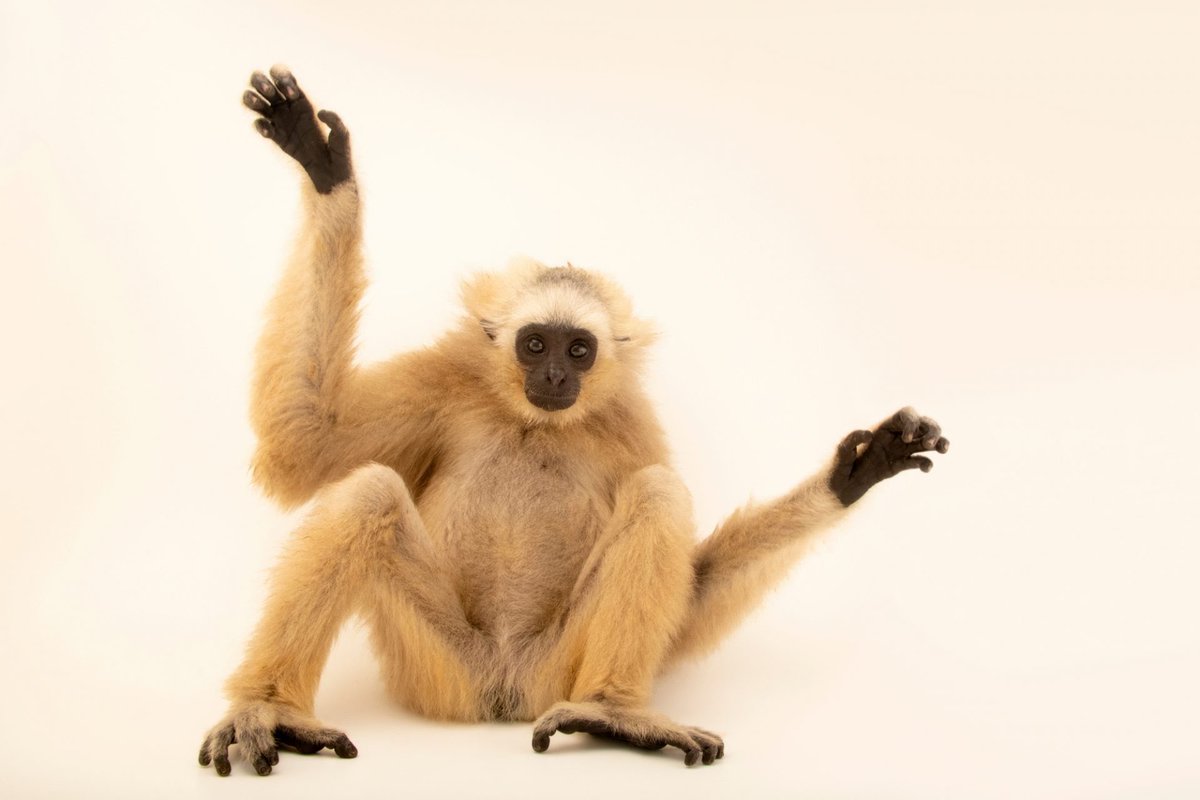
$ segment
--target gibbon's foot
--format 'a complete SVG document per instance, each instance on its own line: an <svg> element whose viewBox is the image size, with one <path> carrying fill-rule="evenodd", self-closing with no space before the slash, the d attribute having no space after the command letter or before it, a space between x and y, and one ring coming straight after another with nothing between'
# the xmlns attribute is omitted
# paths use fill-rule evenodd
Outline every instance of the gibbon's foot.
<svg viewBox="0 0 1200 800"><path fill-rule="evenodd" d="M313 106L298 85L294 77L286 67L275 65L270 70L271 79L257 71L251 73L250 84L255 91L248 90L243 93L243 104L261 115L254 123L256 130L265 138L269 138L304 168L319 193L328 194L337 186L352 178L348 130L335 113L324 109L314 116ZM317 118L331 129L327 138L317 124Z"/></svg>
<svg viewBox="0 0 1200 800"><path fill-rule="evenodd" d="M692 766L699 760L704 764L711 764L724 755L724 742L718 735L698 728L676 724L661 715L643 710L621 708L598 702L561 702L554 705L535 722L532 741L533 750L544 753L549 746L550 737L556 732L568 734L583 732L599 737L622 742L644 749L657 750L669 745L679 748L685 753L685 765Z"/></svg>
<svg viewBox="0 0 1200 800"><path fill-rule="evenodd" d="M873 431L860 430L852 432L839 444L834 467L829 478L830 488L845 507L849 506L863 496L872 486L905 470L916 468L928 473L934 465L929 458L914 454L925 451L948 452L949 441L941 435L940 425L931 418L919 415L911 408L906 406ZM865 445L865 449L860 453L859 448Z"/></svg>
<svg viewBox="0 0 1200 800"><path fill-rule="evenodd" d="M279 760L278 749L282 747L307 755L315 754L324 748L332 749L340 758L355 758L358 750L343 732L323 726L314 719L277 704L260 702L246 705L232 712L207 734L199 753L199 763L203 766L213 765L220 776L230 775L229 745L236 743L246 761L251 764L259 775L269 775Z"/></svg>

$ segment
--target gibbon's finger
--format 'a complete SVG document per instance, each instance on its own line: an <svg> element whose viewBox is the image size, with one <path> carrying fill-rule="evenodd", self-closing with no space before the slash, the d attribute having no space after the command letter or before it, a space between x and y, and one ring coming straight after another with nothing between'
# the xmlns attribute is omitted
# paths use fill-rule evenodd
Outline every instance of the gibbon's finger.
<svg viewBox="0 0 1200 800"><path fill-rule="evenodd" d="M272 82L261 71L254 71L250 78L250 83L253 88L272 105L279 105L285 102L285 98Z"/></svg>
<svg viewBox="0 0 1200 800"><path fill-rule="evenodd" d="M858 456L857 450L860 445L869 444L873 437L873 432L865 430L857 430L846 436L838 446L835 461L835 474L842 479L848 479Z"/></svg>
<svg viewBox="0 0 1200 800"><path fill-rule="evenodd" d="M349 132L345 125L336 113L328 110L320 110L316 117L330 128L328 143L330 150L337 155L349 156Z"/></svg>
<svg viewBox="0 0 1200 800"><path fill-rule="evenodd" d="M897 445L899 455L908 456L923 452L947 452L939 448L945 447L948 448L949 441L940 436L931 442L929 438L923 436L906 445L901 443Z"/></svg>
<svg viewBox="0 0 1200 800"><path fill-rule="evenodd" d="M928 473L933 467L933 463L931 459L923 456L913 456L893 463L894 475L903 471L915 468L919 468L923 472Z"/></svg>
<svg viewBox="0 0 1200 800"><path fill-rule="evenodd" d="M911 407L906 407L895 413L886 426L899 433L902 441L907 444L913 441L917 434L920 422L920 418Z"/></svg>
<svg viewBox="0 0 1200 800"><path fill-rule="evenodd" d="M251 90L246 90L243 94L242 99L243 105L258 113L268 116L272 113L273 107L257 93Z"/></svg>
<svg viewBox="0 0 1200 800"><path fill-rule="evenodd" d="M941 433L940 425L930 417L922 416L920 419L920 431L921 439L925 446L925 449L934 449Z"/></svg>
<svg viewBox="0 0 1200 800"><path fill-rule="evenodd" d="M263 138L274 139L275 137L275 128L271 122L264 118L259 118L254 121L254 126L256 130Z"/></svg>
<svg viewBox="0 0 1200 800"><path fill-rule="evenodd" d="M941 454L947 453L949 448L949 441L944 437L940 437L937 442L934 449Z"/></svg>
<svg viewBox="0 0 1200 800"><path fill-rule="evenodd" d="M296 100L302 98L304 95L290 70L285 65L277 64L270 68L270 74L276 83L279 89L288 100Z"/></svg>

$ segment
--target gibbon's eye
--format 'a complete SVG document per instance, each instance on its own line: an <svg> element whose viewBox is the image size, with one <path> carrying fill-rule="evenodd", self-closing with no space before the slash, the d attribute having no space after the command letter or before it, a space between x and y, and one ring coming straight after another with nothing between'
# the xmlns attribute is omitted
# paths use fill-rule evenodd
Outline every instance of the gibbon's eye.
<svg viewBox="0 0 1200 800"><path fill-rule="evenodd" d="M545 348L543 341L538 337L534 336L529 339L526 344L526 347L529 352L537 354L543 352Z"/></svg>
<svg viewBox="0 0 1200 800"><path fill-rule="evenodd" d="M568 351L570 356L576 359L581 359L587 356L589 352L588 346L584 343L580 341L577 341L572 344Z"/></svg>

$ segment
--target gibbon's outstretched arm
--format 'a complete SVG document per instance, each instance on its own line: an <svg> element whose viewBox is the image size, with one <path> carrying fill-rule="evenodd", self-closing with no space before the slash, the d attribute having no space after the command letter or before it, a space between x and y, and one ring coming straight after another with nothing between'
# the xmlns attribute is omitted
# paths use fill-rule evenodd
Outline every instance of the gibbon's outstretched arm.
<svg viewBox="0 0 1200 800"><path fill-rule="evenodd" d="M407 396L422 382L411 378L428 368L416 354L364 370L353 365L358 308L365 284L361 250L361 223L358 194L351 166L348 130L336 114L323 110L314 116L314 108L286 67L272 67L271 78L254 71L242 103L262 116L255 120L256 131L273 141L305 170L304 220L288 266L268 310L267 323L258 345L254 379L251 420L259 441L253 464L255 479L270 495L287 506L306 501L319 487L372 459L389 463L409 474L424 448L418 440L430 432L430 404ZM318 118L330 128L328 138L317 125Z"/></svg>
<svg viewBox="0 0 1200 800"><path fill-rule="evenodd" d="M781 498L766 504L739 509L698 545L694 553L695 587L688 621L675 640L670 661L710 651L735 626L790 569L815 534L833 524L876 483L915 467L926 473L934 466L929 458L916 454L923 451L948 452L949 441L941 436L941 428L932 418L919 416L910 408L904 408L873 430L854 431L842 440L830 465Z"/></svg>

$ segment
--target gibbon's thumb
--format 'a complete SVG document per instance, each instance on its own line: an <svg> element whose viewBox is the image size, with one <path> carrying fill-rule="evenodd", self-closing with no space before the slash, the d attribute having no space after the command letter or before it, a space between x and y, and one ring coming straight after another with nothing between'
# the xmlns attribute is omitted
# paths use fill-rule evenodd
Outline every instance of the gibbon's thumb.
<svg viewBox="0 0 1200 800"><path fill-rule="evenodd" d="M345 125L337 114L328 110L320 110L316 117L330 128L328 143L331 151L340 156L348 157L350 149L349 132Z"/></svg>

